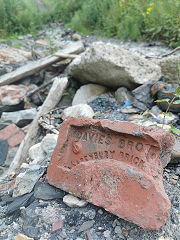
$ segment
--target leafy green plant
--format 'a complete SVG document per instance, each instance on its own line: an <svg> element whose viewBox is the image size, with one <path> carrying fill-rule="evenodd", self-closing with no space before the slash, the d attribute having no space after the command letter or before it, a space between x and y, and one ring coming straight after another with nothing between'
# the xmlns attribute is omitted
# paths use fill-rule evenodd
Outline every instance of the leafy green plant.
<svg viewBox="0 0 180 240"><path fill-rule="evenodd" d="M156 100L156 102L167 102L168 104L168 106L166 112L164 114L164 119L165 121L165 117L168 115L172 114L173 113L169 112L169 110L172 104L174 105L176 104L180 104L180 65L178 66L179 74L179 85L173 94L174 95L172 99L171 100L167 98L166 99ZM180 129L177 128L172 125L171 124L170 132L174 134L175 135L176 135L180 136Z"/></svg>

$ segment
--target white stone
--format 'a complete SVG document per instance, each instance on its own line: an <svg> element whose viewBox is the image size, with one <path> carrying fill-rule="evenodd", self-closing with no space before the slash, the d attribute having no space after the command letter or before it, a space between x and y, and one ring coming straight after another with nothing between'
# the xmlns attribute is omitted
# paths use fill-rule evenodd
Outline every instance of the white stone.
<svg viewBox="0 0 180 240"><path fill-rule="evenodd" d="M33 159L33 163L37 163L41 161L45 158L45 156L44 152L41 147L41 143L41 142L34 145L30 148L28 154L29 152L29 156L32 161Z"/></svg>
<svg viewBox="0 0 180 240"><path fill-rule="evenodd" d="M95 84L86 84L88 85L81 86L77 91L73 99L72 105L83 104L85 104L92 101L102 94L106 92L107 92L107 88L103 86Z"/></svg>
<svg viewBox="0 0 180 240"><path fill-rule="evenodd" d="M64 195L63 201L67 206L72 207L85 207L88 203L87 201L83 200L80 199L70 194L69 194L65 196Z"/></svg>
<svg viewBox="0 0 180 240"><path fill-rule="evenodd" d="M14 186L13 197L17 197L23 195L27 193L30 193L34 187L36 183L39 179L44 173L46 168L39 165L29 165L28 168L24 169L24 172L20 173L16 178L15 184Z"/></svg>
<svg viewBox="0 0 180 240"><path fill-rule="evenodd" d="M118 46L108 43L98 42L94 42L85 52L81 54L81 57L74 59L69 66L68 74L82 83L93 82L102 85L111 87L116 88L123 86L133 89L139 85L143 84L153 79L156 81L160 79L161 75L161 68L156 64L133 53Z"/></svg>
<svg viewBox="0 0 180 240"><path fill-rule="evenodd" d="M41 143L41 147L45 154L46 153L48 155L52 154L55 148L57 143L58 135L56 134L47 134L43 139Z"/></svg>
<svg viewBox="0 0 180 240"><path fill-rule="evenodd" d="M82 116L83 117L87 117L92 118L94 116L94 112L90 106L86 104L77 104L79 105L75 105L71 107L69 107L65 109L64 109L62 118L64 119L68 117L68 116L73 117L78 117Z"/></svg>

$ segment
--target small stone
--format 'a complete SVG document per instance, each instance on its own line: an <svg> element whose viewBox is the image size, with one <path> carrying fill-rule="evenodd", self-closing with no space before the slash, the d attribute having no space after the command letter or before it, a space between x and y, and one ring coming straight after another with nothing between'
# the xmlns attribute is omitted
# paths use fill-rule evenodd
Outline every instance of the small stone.
<svg viewBox="0 0 180 240"><path fill-rule="evenodd" d="M104 230L104 234L103 232L105 238L109 238L111 233L111 231L107 230L105 232Z"/></svg>
<svg viewBox="0 0 180 240"><path fill-rule="evenodd" d="M115 93L115 97L118 102L123 103L124 103L128 100L133 101L133 96L130 91L126 88L125 87L121 87L117 89Z"/></svg>
<svg viewBox="0 0 180 240"><path fill-rule="evenodd" d="M29 150L29 157L34 161L31 163L36 164L43 164L43 166L47 166L53 152L57 142L58 135L54 134L47 134L40 143L38 143L32 146Z"/></svg>
<svg viewBox="0 0 180 240"><path fill-rule="evenodd" d="M128 233L127 229L123 228L122 229L122 234L127 237L129 233Z"/></svg>
<svg viewBox="0 0 180 240"><path fill-rule="evenodd" d="M34 194L35 198L40 199L46 200L59 199L63 199L63 198L65 194L65 192L50 185L46 183L42 182L37 182L34 189Z"/></svg>
<svg viewBox="0 0 180 240"><path fill-rule="evenodd" d="M28 154L29 152L29 156L32 161L33 159L33 163L37 162L35 163L37 163L41 161L45 158L45 156L44 152L41 147L41 143L41 142L34 145L30 148Z"/></svg>
<svg viewBox="0 0 180 240"><path fill-rule="evenodd" d="M179 177L175 175L171 177L174 179L177 180L179 179Z"/></svg>
<svg viewBox="0 0 180 240"><path fill-rule="evenodd" d="M104 227L98 227L98 230L103 231L104 231Z"/></svg>
<svg viewBox="0 0 180 240"><path fill-rule="evenodd" d="M149 81L140 86L134 90L132 92L136 99L141 102L145 104L148 108L152 107L154 100L151 95L151 88L154 83L154 80L150 80L152 81Z"/></svg>
<svg viewBox="0 0 180 240"><path fill-rule="evenodd" d="M157 239L160 240L165 240L164 236L161 236Z"/></svg>
<svg viewBox="0 0 180 240"><path fill-rule="evenodd" d="M89 221L87 221L83 223L80 227L78 232L82 232L87 230L91 228L92 228L93 224L94 226L95 221L93 220Z"/></svg>
<svg viewBox="0 0 180 240"><path fill-rule="evenodd" d="M58 230L62 229L63 225L63 221L61 216L52 224L52 228L51 231L54 232Z"/></svg>
<svg viewBox="0 0 180 240"><path fill-rule="evenodd" d="M29 206L35 199L32 191L31 193L27 194L24 195L13 199L13 200L8 206L8 208L6 214L8 215L13 213L18 210L22 207L24 206L25 207Z"/></svg>
<svg viewBox="0 0 180 240"><path fill-rule="evenodd" d="M30 238L23 234L19 234L15 236L14 239L15 240L34 240L34 238Z"/></svg>
<svg viewBox="0 0 180 240"><path fill-rule="evenodd" d="M98 212L101 216L103 214L103 210L101 209L99 209Z"/></svg>
<svg viewBox="0 0 180 240"><path fill-rule="evenodd" d="M29 165L29 167L23 172L19 174L16 178L15 184L14 186L13 197L17 197L31 192L39 178L43 175L46 169L43 167L39 165Z"/></svg>
<svg viewBox="0 0 180 240"><path fill-rule="evenodd" d="M177 184L177 180L176 180L172 178L170 178L170 182L175 185Z"/></svg>
<svg viewBox="0 0 180 240"><path fill-rule="evenodd" d="M7 140L0 139L0 166L3 165L6 159L8 152L8 144Z"/></svg>
<svg viewBox="0 0 180 240"><path fill-rule="evenodd" d="M87 104L87 103L92 101L102 94L106 92L107 92L107 88L103 86L95 84L88 84L80 87L77 91L73 99L72 104L73 105L83 104Z"/></svg>
<svg viewBox="0 0 180 240"><path fill-rule="evenodd" d="M122 234L122 230L120 226L116 226L114 230L116 234Z"/></svg>
<svg viewBox="0 0 180 240"><path fill-rule="evenodd" d="M63 117L61 118L66 119L68 117L85 117L92 118L94 116L94 112L90 106L86 104L77 104L79 105L75 105L71 107L66 108L63 112Z"/></svg>
<svg viewBox="0 0 180 240"><path fill-rule="evenodd" d="M180 175L180 167L177 167L176 169L176 173L179 177Z"/></svg>
<svg viewBox="0 0 180 240"><path fill-rule="evenodd" d="M57 143L58 135L56 134L47 134L43 139L41 143L41 147L44 152L49 156L49 155L51 156Z"/></svg>
<svg viewBox="0 0 180 240"><path fill-rule="evenodd" d="M67 206L72 207L85 207L88 203L87 201L83 200L80 199L72 195L69 194L63 197L63 201Z"/></svg>
<svg viewBox="0 0 180 240"><path fill-rule="evenodd" d="M72 35L72 39L75 41L78 41L82 39L81 35L76 33Z"/></svg>

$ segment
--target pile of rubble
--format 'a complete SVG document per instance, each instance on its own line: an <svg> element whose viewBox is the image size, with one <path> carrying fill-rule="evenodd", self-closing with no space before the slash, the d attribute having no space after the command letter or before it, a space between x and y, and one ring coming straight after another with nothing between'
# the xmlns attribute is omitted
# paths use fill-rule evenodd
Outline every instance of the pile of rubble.
<svg viewBox="0 0 180 240"><path fill-rule="evenodd" d="M169 104L162 102L154 102L165 98L171 100L175 97L174 93L178 85L178 65L180 61L180 56L178 52L157 58L128 47L127 43L113 44L100 41L95 41L66 30L59 26L58 30L47 30L51 39L56 45L50 55L52 46L44 39L34 39L31 35L21 36L19 41L23 43L29 41L28 50L32 52L25 51L23 44L18 51L5 44L1 44L1 49L5 49L0 56L2 60L0 74L0 211L0 239L50 239L94 240L115 239L156 239L160 240L169 239L176 240L180 238L179 226L180 222L180 141L178 137L173 137L168 131L172 125L180 129L180 104ZM38 45L37 49L32 48L33 40ZM162 113L168 111L173 113L166 116ZM151 205L146 206L145 198L149 201ZM12 50L18 55L7 54ZM43 38L46 34L40 31L38 36L44 34ZM121 182L122 189L116 186ZM102 162L97 159L104 159L109 160ZM130 158L129 150L133 154ZM152 218L155 213L157 218ZM150 179L151 174L154 180ZM41 54L37 54L38 49Z"/></svg>

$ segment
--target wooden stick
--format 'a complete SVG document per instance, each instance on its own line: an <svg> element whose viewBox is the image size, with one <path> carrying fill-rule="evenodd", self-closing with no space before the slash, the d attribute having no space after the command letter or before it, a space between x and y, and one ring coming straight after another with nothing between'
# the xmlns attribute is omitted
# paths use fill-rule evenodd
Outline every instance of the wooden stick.
<svg viewBox="0 0 180 240"><path fill-rule="evenodd" d="M55 56L62 58L68 58L73 59L77 57L79 57L79 55L66 54L62 53L56 53L52 55Z"/></svg>
<svg viewBox="0 0 180 240"><path fill-rule="evenodd" d="M43 104L32 123L25 137L21 143L17 152L9 168L8 173L8 174L12 174L13 173L19 168L22 163L26 161L29 148L33 145L36 139L38 134L39 126L38 121L40 117L48 112L56 106L60 100L66 87L67 87L68 81L67 77L62 78L58 77L57 77L55 78L54 79L53 84L47 97Z"/></svg>
<svg viewBox="0 0 180 240"><path fill-rule="evenodd" d="M144 56L147 58L153 58L160 59L171 55L180 50L180 46L176 48L169 53L159 56Z"/></svg>
<svg viewBox="0 0 180 240"><path fill-rule="evenodd" d="M53 83L54 79L51 79L51 80L37 88L33 90L26 94L23 98L32 96L34 94L45 88L50 84Z"/></svg>

